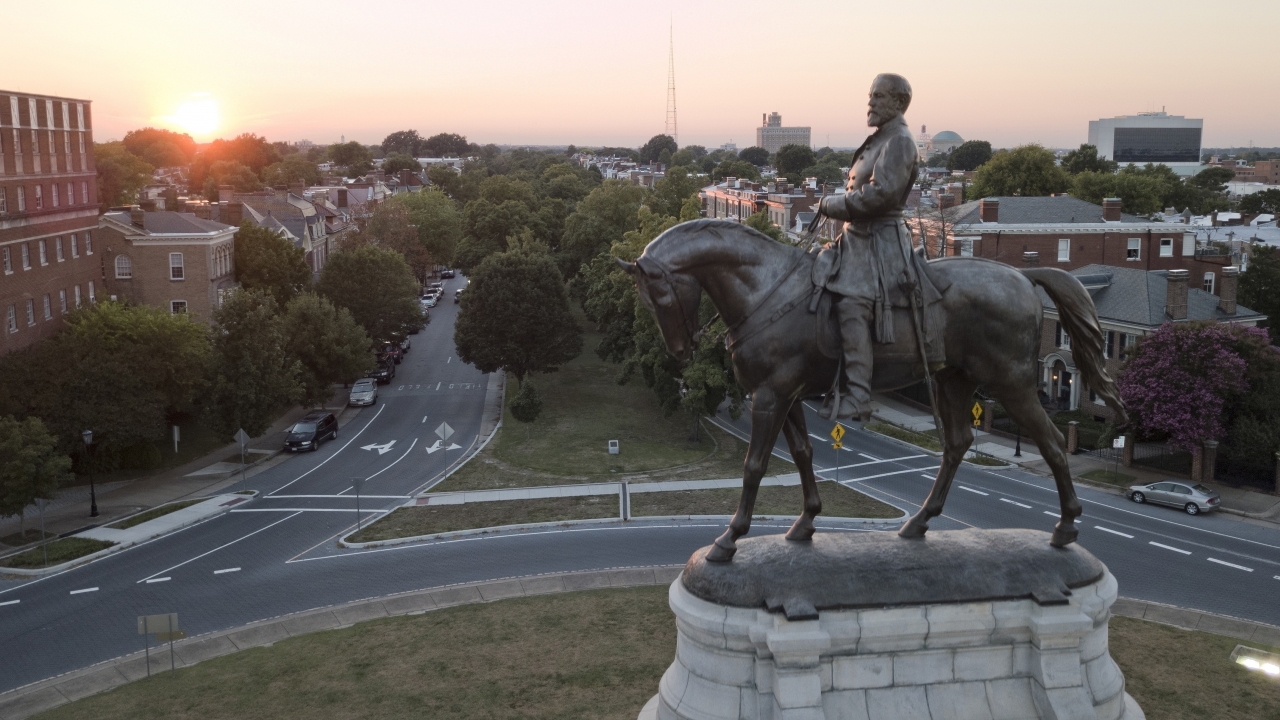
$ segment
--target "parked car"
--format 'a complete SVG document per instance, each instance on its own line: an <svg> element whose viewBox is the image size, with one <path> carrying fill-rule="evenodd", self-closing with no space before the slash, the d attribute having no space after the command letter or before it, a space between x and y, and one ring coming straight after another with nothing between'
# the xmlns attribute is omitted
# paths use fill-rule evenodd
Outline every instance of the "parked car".
<svg viewBox="0 0 1280 720"><path fill-rule="evenodd" d="M380 359L377 367L368 374L367 377L376 380L378 384L388 384L396 375L394 362Z"/></svg>
<svg viewBox="0 0 1280 720"><path fill-rule="evenodd" d="M408 353L411 347L411 343L409 338L405 337L400 341L399 346L402 354Z"/></svg>
<svg viewBox="0 0 1280 720"><path fill-rule="evenodd" d="M441 278L455 278L455 271L452 269L444 269L441 273Z"/></svg>
<svg viewBox="0 0 1280 720"><path fill-rule="evenodd" d="M1219 509L1220 505L1220 495L1201 484L1182 481L1163 481L1151 484L1130 486L1128 494L1129 498L1136 503L1151 503L1171 506L1180 508L1190 515L1194 515Z"/></svg>
<svg viewBox="0 0 1280 720"><path fill-rule="evenodd" d="M397 364L401 363L403 354L399 344L388 341L384 341L378 352L379 359L388 359Z"/></svg>
<svg viewBox="0 0 1280 720"><path fill-rule="evenodd" d="M436 306L438 301L437 302L438 295L428 295L426 299L422 302L427 308L431 308Z"/></svg>
<svg viewBox="0 0 1280 720"><path fill-rule="evenodd" d="M335 416L331 413L320 411L309 413L289 429L285 442L284 449L291 452L296 452L305 450L316 451L323 442L337 437L337 422Z"/></svg>
<svg viewBox="0 0 1280 720"><path fill-rule="evenodd" d="M455 291L454 300L455 304L459 304L462 292L466 288L459 288Z"/></svg>
<svg viewBox="0 0 1280 720"><path fill-rule="evenodd" d="M349 397L349 406L356 406L373 405L377 403L378 396L377 387L377 382L370 378L364 378L357 381L351 389Z"/></svg>
<svg viewBox="0 0 1280 720"><path fill-rule="evenodd" d="M438 281L430 283L428 290L429 292L433 290L438 292L442 292L443 288L443 283Z"/></svg>

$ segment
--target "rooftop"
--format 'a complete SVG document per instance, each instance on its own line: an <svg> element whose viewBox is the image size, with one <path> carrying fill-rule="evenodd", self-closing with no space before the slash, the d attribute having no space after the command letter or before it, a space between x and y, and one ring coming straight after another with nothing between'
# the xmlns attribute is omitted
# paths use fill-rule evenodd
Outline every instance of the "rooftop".
<svg viewBox="0 0 1280 720"><path fill-rule="evenodd" d="M1093 299L1100 319L1152 327L1156 327L1168 321L1165 310L1167 299L1167 271L1161 270L1144 271L1140 269L1091 264L1071 271L1086 287ZM1197 287L1193 281L1188 290L1187 307L1187 321L1252 321L1265 319L1262 314L1238 304L1234 315L1227 315L1220 310L1218 297ZM1044 290L1036 288L1046 309L1055 307Z"/></svg>
<svg viewBox="0 0 1280 720"><path fill-rule="evenodd" d="M1003 196L991 198L999 201L999 224L1044 224L1103 223L1102 206L1066 195L1037 197ZM956 206L955 225L981 224L980 199ZM1148 219L1122 212L1120 223L1146 223Z"/></svg>
<svg viewBox="0 0 1280 720"><path fill-rule="evenodd" d="M105 217L151 235L189 234L204 234L215 233L234 229L233 226L210 220L202 219L191 213L182 213L174 211L153 211L143 213L143 228L133 225L129 212L106 212Z"/></svg>

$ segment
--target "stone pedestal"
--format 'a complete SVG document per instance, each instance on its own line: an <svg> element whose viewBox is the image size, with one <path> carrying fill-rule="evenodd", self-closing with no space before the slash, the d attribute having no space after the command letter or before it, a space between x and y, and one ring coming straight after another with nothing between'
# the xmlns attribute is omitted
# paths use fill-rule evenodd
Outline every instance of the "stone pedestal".
<svg viewBox="0 0 1280 720"><path fill-rule="evenodd" d="M1046 533L1019 530L987 531L931 532L926 540L904 540L887 533L818 534L812 543L788 543L778 535L740 541L735 561L720 566L704 563L701 549L670 588L669 600L678 628L676 659L661 679L658 693L642 710L639 720L944 720L1069 720L1143 720L1143 713L1124 691L1124 677L1107 652L1107 621L1118 590L1115 579L1094 556L1075 546L1062 550L1050 548Z"/></svg>

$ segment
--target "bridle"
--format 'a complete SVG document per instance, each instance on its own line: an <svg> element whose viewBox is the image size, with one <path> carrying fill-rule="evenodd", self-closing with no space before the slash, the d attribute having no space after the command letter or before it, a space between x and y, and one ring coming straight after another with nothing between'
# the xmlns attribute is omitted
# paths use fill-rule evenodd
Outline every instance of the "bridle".
<svg viewBox="0 0 1280 720"><path fill-rule="evenodd" d="M719 317L718 313L705 325L700 329L695 329L696 319L691 323L689 314L684 308L678 283L673 279L672 274L663 262L654 258L642 257L635 260L638 267L648 276L646 265L650 265L656 268L661 274L662 280L666 283L675 299L677 311L679 312L684 329L691 344L690 350L694 349L707 329Z"/></svg>

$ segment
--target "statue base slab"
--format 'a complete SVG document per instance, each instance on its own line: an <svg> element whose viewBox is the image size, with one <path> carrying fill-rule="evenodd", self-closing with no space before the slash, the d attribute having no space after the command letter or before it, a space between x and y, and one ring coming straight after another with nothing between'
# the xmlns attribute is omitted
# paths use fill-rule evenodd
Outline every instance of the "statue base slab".
<svg viewBox="0 0 1280 720"><path fill-rule="evenodd" d="M668 593L678 630L676 659L660 680L659 691L640 713L640 720L972 720L1145 720L1142 711L1124 689L1124 677L1108 653L1108 621L1118 584L1102 563L1081 547L1050 548L1047 533L1024 530L932 531L925 540L905 540L888 533L818 534L810 543L789 543L779 535L745 539L732 563L705 563L706 547L696 552Z"/></svg>

